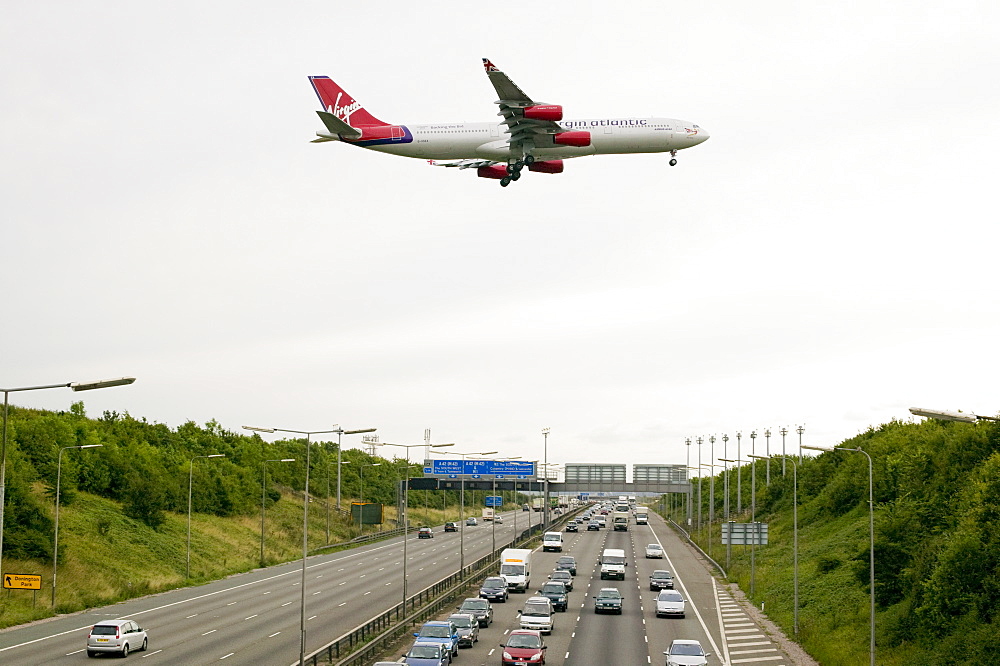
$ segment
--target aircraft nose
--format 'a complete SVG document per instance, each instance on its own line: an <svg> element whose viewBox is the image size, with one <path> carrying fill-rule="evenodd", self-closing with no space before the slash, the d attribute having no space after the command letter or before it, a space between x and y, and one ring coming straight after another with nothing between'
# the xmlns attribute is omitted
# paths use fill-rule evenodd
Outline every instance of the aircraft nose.
<svg viewBox="0 0 1000 666"><path fill-rule="evenodd" d="M693 146L702 143L706 141L710 138L710 135L705 129L698 126L694 126L696 133L689 136Z"/></svg>

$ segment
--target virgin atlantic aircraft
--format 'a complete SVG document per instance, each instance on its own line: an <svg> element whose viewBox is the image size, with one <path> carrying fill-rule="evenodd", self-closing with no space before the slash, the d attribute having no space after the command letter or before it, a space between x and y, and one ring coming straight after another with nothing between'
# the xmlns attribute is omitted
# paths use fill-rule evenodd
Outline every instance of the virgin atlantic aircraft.
<svg viewBox="0 0 1000 666"><path fill-rule="evenodd" d="M519 179L523 168L541 173L562 173L564 159L591 155L641 153L670 153L670 166L677 165L676 152L705 142L710 135L697 125L688 121L665 118L615 118L563 120L563 106L534 101L488 60L483 58L485 70L498 95L499 115L504 119L497 123L442 123L419 125L394 125L378 120L328 76L309 76L324 109L317 112L328 131L318 133L314 143L338 141L385 153L428 160L433 165L463 169L476 168L478 177L498 179L503 187Z"/></svg>

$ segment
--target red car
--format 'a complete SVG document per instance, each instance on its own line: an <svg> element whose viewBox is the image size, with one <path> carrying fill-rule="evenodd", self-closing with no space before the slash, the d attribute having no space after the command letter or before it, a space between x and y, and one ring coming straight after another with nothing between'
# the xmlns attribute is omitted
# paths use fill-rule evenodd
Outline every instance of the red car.
<svg viewBox="0 0 1000 666"><path fill-rule="evenodd" d="M510 631L505 642L499 645L503 648L501 665L506 666L524 666L545 663L545 653L547 648L542 641L542 637L540 631L519 629Z"/></svg>

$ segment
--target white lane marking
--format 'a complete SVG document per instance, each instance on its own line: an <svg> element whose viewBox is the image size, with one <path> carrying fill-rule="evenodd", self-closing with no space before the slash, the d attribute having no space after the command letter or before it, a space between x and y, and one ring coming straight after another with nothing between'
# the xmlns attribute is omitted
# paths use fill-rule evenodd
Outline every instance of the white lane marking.
<svg viewBox="0 0 1000 666"><path fill-rule="evenodd" d="M162 649L151 652L142 655L142 658L145 658L149 656L152 656L159 653L163 651Z"/></svg>
<svg viewBox="0 0 1000 666"><path fill-rule="evenodd" d="M214 633L218 630L214 629L203 633L204 634L200 634L203 636L210 635L208 634Z"/></svg>
<svg viewBox="0 0 1000 666"><path fill-rule="evenodd" d="M244 621L257 617L260 614L255 614L245 618Z"/></svg>
<svg viewBox="0 0 1000 666"><path fill-rule="evenodd" d="M280 632L276 632L268 636L268 638L270 638L278 635L282 632L278 631Z"/></svg>
<svg viewBox="0 0 1000 666"><path fill-rule="evenodd" d="M234 655L236 653L230 653L228 654L223 656L218 660L223 660L229 657Z"/></svg>

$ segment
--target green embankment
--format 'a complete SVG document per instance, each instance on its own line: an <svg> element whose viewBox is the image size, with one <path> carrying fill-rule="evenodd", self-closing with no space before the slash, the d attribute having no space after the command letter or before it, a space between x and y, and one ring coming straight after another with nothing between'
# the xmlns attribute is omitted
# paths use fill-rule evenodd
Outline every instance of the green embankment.
<svg viewBox="0 0 1000 666"><path fill-rule="evenodd" d="M875 521L875 575L877 664L889 666L917 664L999 663L1000 641L993 624L1000 600L1000 426L929 421L921 423L891 422L841 443L843 447L861 448L873 457ZM868 461L863 454L844 451L805 458L798 472L799 576L799 643L824 666L868 664L869 650L869 548ZM769 524L769 545L756 548L752 601L793 637L793 467L789 464L782 478L780 458L771 458L771 486L766 485L765 461L757 461L757 519ZM727 573L748 595L751 591L751 548L734 545ZM736 472L731 479L731 520L750 522L751 468L742 467L743 513L736 516ZM727 555L715 523L711 554L725 568ZM683 522L682 502L665 498L658 509ZM724 483L716 476L716 516L722 516ZM704 519L708 517L709 485L707 476L702 489ZM707 529L692 534L704 550L709 548ZM697 479L693 496L697 502Z"/></svg>

